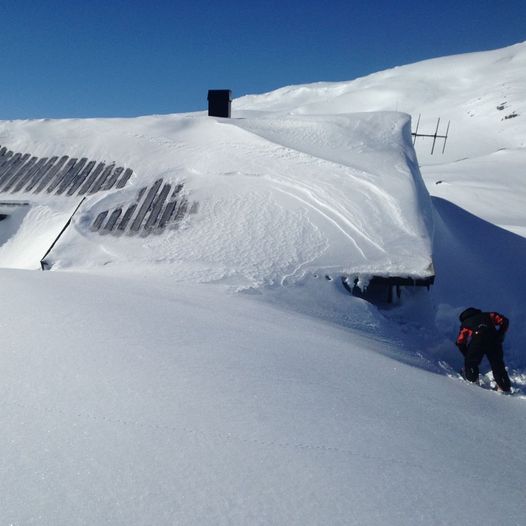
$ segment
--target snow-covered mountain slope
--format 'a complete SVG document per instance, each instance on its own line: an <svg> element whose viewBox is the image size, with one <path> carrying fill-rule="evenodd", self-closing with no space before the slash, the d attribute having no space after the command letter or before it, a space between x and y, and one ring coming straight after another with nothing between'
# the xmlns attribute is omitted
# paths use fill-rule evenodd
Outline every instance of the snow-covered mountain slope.
<svg viewBox="0 0 526 526"><path fill-rule="evenodd" d="M438 141L434 155L430 156L432 139L418 138L415 145L422 173L431 194L442 197L458 204L476 215L522 235L526 235L526 226L523 207L526 197L526 183L524 179L524 168L526 164L526 43L521 43L504 49L439 58L388 70L349 82L323 83L286 87L266 94L246 96L234 101L234 115L246 115L250 111L271 111L298 114L337 114L361 111L399 111L409 113L413 119L413 132L420 114L419 133L434 134L438 118L442 119L439 134L445 134L447 122L451 123L445 151L442 156L442 141Z"/></svg>

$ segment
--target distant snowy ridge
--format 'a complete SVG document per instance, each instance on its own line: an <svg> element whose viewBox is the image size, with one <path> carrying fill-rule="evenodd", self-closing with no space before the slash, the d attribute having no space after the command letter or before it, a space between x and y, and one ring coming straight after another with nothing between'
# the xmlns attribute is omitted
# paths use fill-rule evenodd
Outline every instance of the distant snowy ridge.
<svg viewBox="0 0 526 526"><path fill-rule="evenodd" d="M476 126L482 136L495 135L495 129L487 126L499 126L499 132L505 136L500 147L505 146L504 141L510 141L508 147L521 145L526 147L525 137L514 137L517 123L513 116L523 115L523 123L526 111L526 41L503 49L444 57L428 60L375 73L355 80L342 82L320 82L311 84L285 87L265 94L244 96L235 100L233 104L235 111L275 111L296 114L328 114L351 113L363 111L401 111L417 117L420 112L425 117L433 119L440 116L454 121L457 127ZM475 124L469 121L473 118Z"/></svg>

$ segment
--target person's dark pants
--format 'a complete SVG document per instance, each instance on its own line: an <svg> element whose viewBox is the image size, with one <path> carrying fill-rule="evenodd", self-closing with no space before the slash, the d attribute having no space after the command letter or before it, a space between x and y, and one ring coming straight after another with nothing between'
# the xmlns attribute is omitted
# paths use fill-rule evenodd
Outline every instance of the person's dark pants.
<svg viewBox="0 0 526 526"><path fill-rule="evenodd" d="M472 346L468 350L465 356L465 365L464 367L466 379L472 382L477 382L479 378L479 366L485 354L486 355L491 367L495 381L500 389L507 392L511 390L511 384L503 359L503 353L502 346L493 346L485 348L481 346Z"/></svg>

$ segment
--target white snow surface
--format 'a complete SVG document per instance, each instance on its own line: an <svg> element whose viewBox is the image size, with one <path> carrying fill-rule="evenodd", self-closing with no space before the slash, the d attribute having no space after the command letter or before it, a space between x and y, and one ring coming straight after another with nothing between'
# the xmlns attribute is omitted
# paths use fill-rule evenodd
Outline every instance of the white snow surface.
<svg viewBox="0 0 526 526"><path fill-rule="evenodd" d="M196 114L120 119L0 122L0 144L41 157L66 154L113 161L134 169L136 175L128 189L89 197L50 255L53 272L32 271L78 203L70 199L38 197L0 225L1 348L0 524L377 525L509 524L523 526L526 515L525 482L526 323L524 265L526 258L524 160L525 43L506 49L427 61L348 82L291 87L234 101L234 119L223 120ZM462 358L454 346L459 311L471 305L504 313L512 320L504 351L516 394L507 397L457 379ZM154 237L101 236L88 230L97 212L119 204L159 177L185 184L186 197L200 206L180 227ZM339 278L342 274L429 275L431 260L438 279L430 291L405 289L394 305L379 307L346 293ZM409 115L422 114L421 125L438 117L452 122L445 154L431 156L425 139L412 148Z"/></svg>

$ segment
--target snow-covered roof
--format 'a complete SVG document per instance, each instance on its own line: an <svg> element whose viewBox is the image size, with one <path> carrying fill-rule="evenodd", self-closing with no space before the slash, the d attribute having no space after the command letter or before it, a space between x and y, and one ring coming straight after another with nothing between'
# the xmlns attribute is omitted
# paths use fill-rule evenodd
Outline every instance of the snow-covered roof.
<svg viewBox="0 0 526 526"><path fill-rule="evenodd" d="M17 121L1 124L4 145L14 152L31 153L31 159L74 157L94 166L116 163L127 176L125 187L101 187L97 193L91 192L75 216L71 225L51 254L54 268L95 266L108 263L137 265L168 264L181 279L214 280L228 279L240 287L263 285L297 279L310 272L416 276L432 275L429 198L423 184L411 144L409 117L395 112L327 116L294 116L273 113L230 119L215 119L202 114L159 116L131 119L72 120L60 121ZM33 237L52 241L58 227L78 204L65 196L78 198L77 193L38 193L21 186L15 193L35 205L19 219L19 227L11 240L0 248L0 260L9 265L19 244L35 247L30 256L15 257L15 266L36 266L44 244L34 244ZM182 188L194 211L160 236L100 236L100 231L107 232L124 220L125 210L138 205L138 195L150 196L142 208L154 205L157 193L166 190L162 205L173 188ZM12 196L13 185L1 188L3 197ZM154 192L140 193L140 189L156 187ZM156 217L164 216L161 204Z"/></svg>

